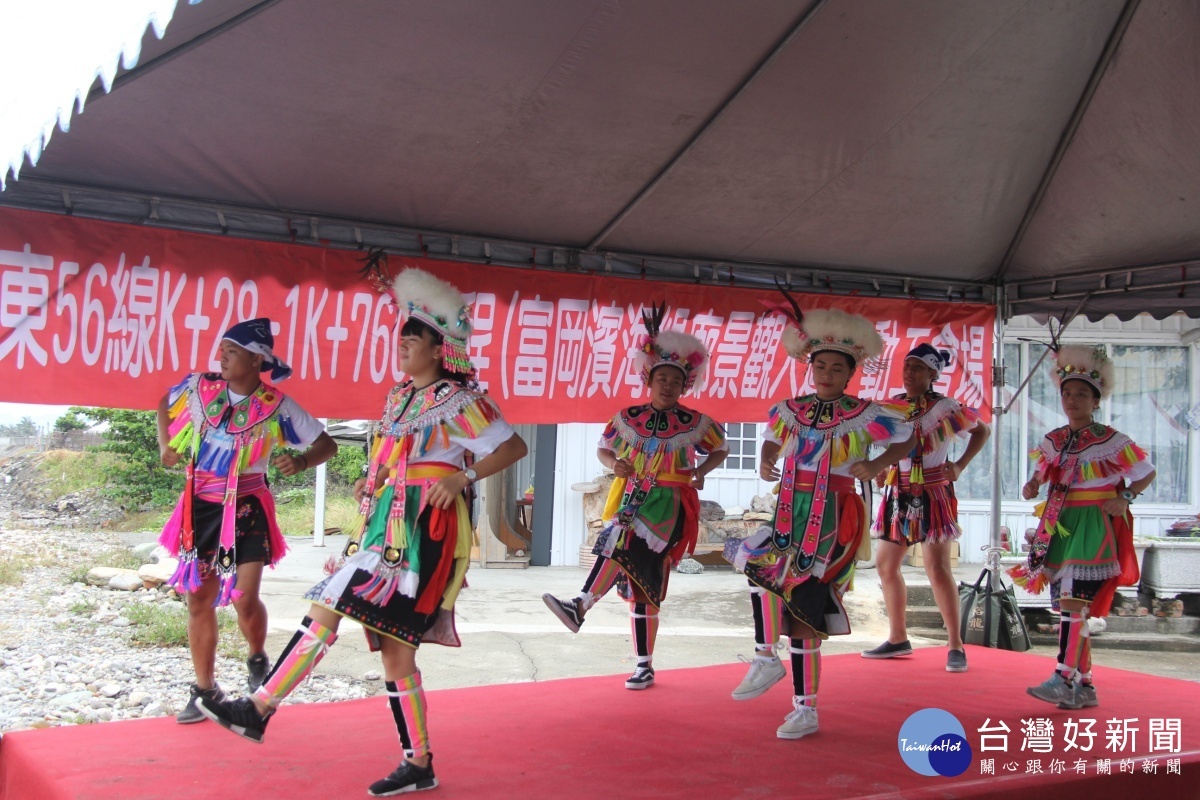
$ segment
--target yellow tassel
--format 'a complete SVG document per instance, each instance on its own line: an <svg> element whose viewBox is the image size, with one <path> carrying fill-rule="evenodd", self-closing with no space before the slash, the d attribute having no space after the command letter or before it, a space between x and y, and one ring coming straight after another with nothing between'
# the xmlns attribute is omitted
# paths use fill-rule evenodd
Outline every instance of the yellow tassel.
<svg viewBox="0 0 1200 800"><path fill-rule="evenodd" d="M391 518L389 522L391 545L401 550L408 548L407 526L404 519L398 518Z"/></svg>

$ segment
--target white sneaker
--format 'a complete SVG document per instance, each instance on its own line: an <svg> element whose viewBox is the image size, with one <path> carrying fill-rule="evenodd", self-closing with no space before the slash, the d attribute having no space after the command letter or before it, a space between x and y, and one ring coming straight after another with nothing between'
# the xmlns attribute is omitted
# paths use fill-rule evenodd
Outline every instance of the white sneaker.
<svg viewBox="0 0 1200 800"><path fill-rule="evenodd" d="M741 683L732 691L732 699L737 700L748 700L760 696L786 675L786 670L778 657L755 656L750 662L748 673ZM739 659L746 660L741 655Z"/></svg>
<svg viewBox="0 0 1200 800"><path fill-rule="evenodd" d="M788 714L783 723L777 730L777 737L783 739L798 739L818 731L818 720L817 711L814 707L797 704L792 712Z"/></svg>

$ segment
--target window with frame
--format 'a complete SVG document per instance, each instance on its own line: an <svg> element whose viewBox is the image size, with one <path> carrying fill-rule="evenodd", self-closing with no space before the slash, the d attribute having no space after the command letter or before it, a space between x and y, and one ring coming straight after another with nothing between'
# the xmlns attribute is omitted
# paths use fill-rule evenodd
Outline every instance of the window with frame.
<svg viewBox="0 0 1200 800"><path fill-rule="evenodd" d="M1110 397L1102 401L1095 419L1124 433L1148 452L1158 475L1139 502L1189 504L1190 440L1186 415L1191 406L1190 358L1186 346L1164 345L1115 345L1107 347L1114 366L1114 388ZM1048 356L1034 374L1027 387L1003 421L1000 439L1002 450L1002 499L1018 500L1020 487L1029 478L1029 452L1038 446L1046 433L1066 423L1052 375L1053 360ZM988 446L971 464L954 487L961 499L987 500L991 495L992 449ZM1010 399L1030 366L1042 355L1043 346L1036 343L1005 343L1003 352L1006 366L1005 397ZM957 443L950 454L955 459L962 451L963 443Z"/></svg>
<svg viewBox="0 0 1200 800"><path fill-rule="evenodd" d="M759 427L757 423L727 423L725 427L726 441L729 446L729 456L721 465L721 470L757 472L758 465Z"/></svg>

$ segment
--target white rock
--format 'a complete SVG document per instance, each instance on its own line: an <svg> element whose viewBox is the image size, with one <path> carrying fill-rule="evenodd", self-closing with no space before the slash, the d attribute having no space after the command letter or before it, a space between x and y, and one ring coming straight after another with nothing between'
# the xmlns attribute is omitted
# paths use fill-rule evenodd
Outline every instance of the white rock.
<svg viewBox="0 0 1200 800"><path fill-rule="evenodd" d="M129 694L128 699L131 706L146 706L152 701L152 697L148 692L142 691L134 691Z"/></svg>
<svg viewBox="0 0 1200 800"><path fill-rule="evenodd" d="M128 619L124 617L118 616L110 621L109 624L113 627L118 627L122 628L131 626L132 622Z"/></svg>
<svg viewBox="0 0 1200 800"><path fill-rule="evenodd" d="M381 679L381 674L377 671L373 670L369 670L363 674L363 680L372 681L377 681Z"/></svg>
<svg viewBox="0 0 1200 800"><path fill-rule="evenodd" d="M107 586L112 578L121 574L131 574L136 576L136 571L126 569L107 567L95 567L88 572L86 578L88 584L95 586Z"/></svg>
<svg viewBox="0 0 1200 800"><path fill-rule="evenodd" d="M141 559L143 563L152 563L155 559L152 554L160 546L155 542L148 542L133 546L131 549L132 554Z"/></svg>
<svg viewBox="0 0 1200 800"><path fill-rule="evenodd" d="M166 708L163 703L155 701L150 703L143 708L143 716L160 716L168 713Z"/></svg>
<svg viewBox="0 0 1200 800"><path fill-rule="evenodd" d="M163 584L173 575L178 566L178 560L174 558L164 558L155 563L143 565L137 572L139 578L156 586Z"/></svg>
<svg viewBox="0 0 1200 800"><path fill-rule="evenodd" d="M122 690L121 686L114 684L106 684L99 689L100 693L106 697L113 698L120 694Z"/></svg>
<svg viewBox="0 0 1200 800"><path fill-rule="evenodd" d="M136 571L127 571L111 577L107 585L109 589L121 591L134 591L143 588L143 582Z"/></svg>

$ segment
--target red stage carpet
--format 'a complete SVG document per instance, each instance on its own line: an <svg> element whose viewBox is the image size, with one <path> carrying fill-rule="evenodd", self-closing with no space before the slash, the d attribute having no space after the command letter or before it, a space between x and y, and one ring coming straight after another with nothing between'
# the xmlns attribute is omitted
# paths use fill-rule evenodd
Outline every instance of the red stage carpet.
<svg viewBox="0 0 1200 800"><path fill-rule="evenodd" d="M954 676L943 671L944 649L923 650L906 659L879 662L848 655L825 657L820 694L820 733L798 741L779 741L773 732L791 706L787 679L756 700L735 703L728 696L745 671L744 664L660 672L657 687L639 693L623 689L623 675L429 692L431 735L441 787L432 796L448 798L765 798L965 798L1039 796L1049 788L1092 800L1139 795L1157 800L1200 797L1200 684L1095 667L1101 707L1065 712L1025 695L1024 687L1044 680L1052 667L1047 657L969 648L970 672ZM365 786L389 772L399 759L395 732L382 697L344 703L285 707L272 722L264 745L250 744L208 722L183 727L166 718L10 733L0 741L0 798L7 800L139 796L172 798L365 798ZM954 778L919 775L903 763L896 744L902 723L915 711L931 707L946 709L961 721L973 753L967 771ZM1022 751L1024 719L1051 719L1050 752ZM1063 722L1096 719L1092 751L1066 750ZM980 752L980 728L987 719L1009 727L1007 752ZM1172 744L1161 736L1155 753L1149 731L1152 718L1181 720L1176 753L1160 752ZM1117 753L1105 734L1111 718L1137 728L1133 747ZM995 774L981 774L981 759L994 759ZM1066 774L1051 774L1055 760L1063 762ZM1041 761L1042 774L1029 773L1033 761ZM1085 759L1086 774L1075 772L1078 759ZM1096 762L1108 758L1109 775Z"/></svg>

